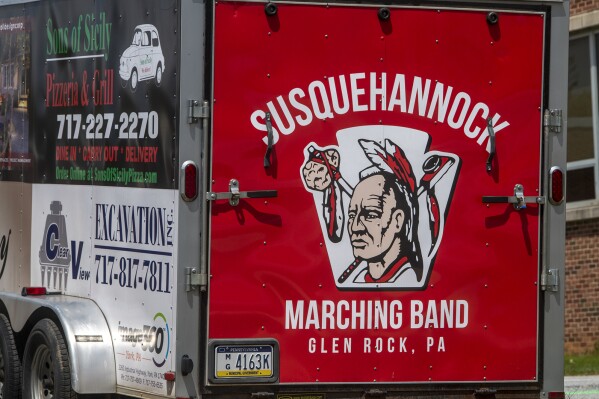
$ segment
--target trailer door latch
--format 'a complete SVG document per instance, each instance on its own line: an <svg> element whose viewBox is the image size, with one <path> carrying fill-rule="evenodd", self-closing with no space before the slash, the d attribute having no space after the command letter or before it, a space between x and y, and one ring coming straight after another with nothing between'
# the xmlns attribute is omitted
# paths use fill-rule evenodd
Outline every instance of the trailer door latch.
<svg viewBox="0 0 599 399"><path fill-rule="evenodd" d="M212 201L226 199L228 199L231 206L236 206L239 204L239 200L243 198L272 198L277 197L278 194L276 190L269 190L251 191L243 192L239 190L239 182L235 179L231 179L229 183L229 192L223 192L219 193L213 192L208 192L206 196L207 200Z"/></svg>
<svg viewBox="0 0 599 399"><path fill-rule="evenodd" d="M492 203L509 203L513 204L514 208L517 210L525 209L527 203L545 204L545 196L524 196L524 192L523 185L517 183L514 188L514 196L482 196L482 202L487 204Z"/></svg>

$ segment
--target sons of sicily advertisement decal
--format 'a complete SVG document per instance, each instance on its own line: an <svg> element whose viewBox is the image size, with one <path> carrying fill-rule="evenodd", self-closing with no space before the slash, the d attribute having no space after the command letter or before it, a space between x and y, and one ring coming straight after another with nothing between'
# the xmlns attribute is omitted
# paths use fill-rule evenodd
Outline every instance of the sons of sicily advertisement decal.
<svg viewBox="0 0 599 399"><path fill-rule="evenodd" d="M37 17L35 25L41 34L32 35L31 50L31 103L33 128L36 133L32 144L36 157L34 183L44 183L162 188L175 188L175 167L177 160L176 127L175 129L177 42L175 32L178 26L177 0L132 1L120 2L107 0L97 1L87 0L75 1L44 2L34 9Z"/></svg>
<svg viewBox="0 0 599 399"><path fill-rule="evenodd" d="M209 316L210 341L257 343L275 339L279 348L279 383L379 383L537 381L539 240L539 205L531 204L519 211L510 204L482 204L482 196L513 196L515 184L522 185L526 195L540 195L540 175L544 14L502 12L497 25L489 25L483 10L391 8L389 20L378 19L376 7L279 4L276 15L266 15L262 4L223 1L215 5L212 192L227 192L233 178L248 195L233 206L228 200L211 201ZM277 198L260 198L260 190L277 190Z"/></svg>

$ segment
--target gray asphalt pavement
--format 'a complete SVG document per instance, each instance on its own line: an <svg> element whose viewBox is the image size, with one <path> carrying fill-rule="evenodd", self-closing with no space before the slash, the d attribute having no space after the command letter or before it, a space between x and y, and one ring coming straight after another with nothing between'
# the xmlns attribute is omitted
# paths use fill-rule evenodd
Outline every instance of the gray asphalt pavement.
<svg viewBox="0 0 599 399"><path fill-rule="evenodd" d="M566 398L575 399L599 399L599 376L568 376L564 378Z"/></svg>

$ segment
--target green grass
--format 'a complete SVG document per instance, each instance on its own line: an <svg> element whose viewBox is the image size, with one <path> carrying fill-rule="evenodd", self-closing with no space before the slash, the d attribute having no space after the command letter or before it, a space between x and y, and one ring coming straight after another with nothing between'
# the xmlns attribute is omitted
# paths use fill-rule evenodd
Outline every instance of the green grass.
<svg viewBox="0 0 599 399"><path fill-rule="evenodd" d="M593 353L581 355L565 355L565 374L570 376L575 375L599 375L599 350L595 350Z"/></svg>

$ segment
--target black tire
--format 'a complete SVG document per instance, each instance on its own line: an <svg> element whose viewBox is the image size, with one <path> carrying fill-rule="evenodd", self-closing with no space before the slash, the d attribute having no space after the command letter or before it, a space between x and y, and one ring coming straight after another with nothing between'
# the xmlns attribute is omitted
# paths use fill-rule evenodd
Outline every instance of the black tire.
<svg viewBox="0 0 599 399"><path fill-rule="evenodd" d="M72 390L68 351L63 336L56 324L48 319L42 319L33 328L27 340L23 358L23 380L22 387L23 399L77 399L77 394Z"/></svg>
<svg viewBox="0 0 599 399"><path fill-rule="evenodd" d="M0 399L21 399L21 365L12 330L9 320L5 315L0 314L0 382L1 386L0 391Z"/></svg>

